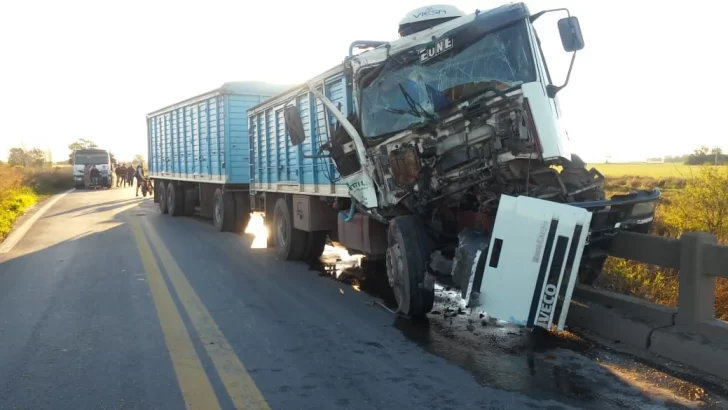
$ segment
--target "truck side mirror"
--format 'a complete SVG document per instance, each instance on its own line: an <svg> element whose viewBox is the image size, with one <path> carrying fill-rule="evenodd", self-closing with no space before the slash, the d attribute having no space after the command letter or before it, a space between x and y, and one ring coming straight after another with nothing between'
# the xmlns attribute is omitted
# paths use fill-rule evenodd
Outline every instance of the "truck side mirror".
<svg viewBox="0 0 728 410"><path fill-rule="evenodd" d="M563 47L566 52L575 52L584 48L584 39L581 31L579 22L577 17L572 16L571 16L558 20L558 27Z"/></svg>
<svg viewBox="0 0 728 410"><path fill-rule="evenodd" d="M298 108L296 105L289 105L284 108L284 120L291 144L294 146L301 144L305 139L305 133Z"/></svg>

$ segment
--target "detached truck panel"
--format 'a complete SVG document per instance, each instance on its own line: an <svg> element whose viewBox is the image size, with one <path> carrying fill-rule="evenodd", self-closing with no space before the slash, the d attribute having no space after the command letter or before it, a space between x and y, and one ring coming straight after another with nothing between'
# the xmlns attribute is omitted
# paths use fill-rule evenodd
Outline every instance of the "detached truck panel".
<svg viewBox="0 0 728 410"><path fill-rule="evenodd" d="M161 109L147 115L149 175L154 181L154 197L162 212L174 215L189 215L198 212L203 216L213 219L218 229L230 231L244 229L249 216L250 151L247 110L290 87L259 82L227 82L219 88Z"/></svg>

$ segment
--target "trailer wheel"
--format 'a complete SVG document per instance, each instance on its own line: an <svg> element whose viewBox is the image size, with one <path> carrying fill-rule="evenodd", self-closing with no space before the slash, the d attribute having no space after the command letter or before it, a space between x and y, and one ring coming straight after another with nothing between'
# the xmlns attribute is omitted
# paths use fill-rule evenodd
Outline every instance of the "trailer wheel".
<svg viewBox="0 0 728 410"><path fill-rule="evenodd" d="M234 194L235 198L235 232L243 234L250 220L250 197L247 192L237 192Z"/></svg>
<svg viewBox="0 0 728 410"><path fill-rule="evenodd" d="M184 216L190 216L194 215L197 197L197 189L193 188L189 188L184 191Z"/></svg>
<svg viewBox="0 0 728 410"><path fill-rule="evenodd" d="M308 262L314 262L320 258L324 250L327 240L328 231L315 231L313 232L308 232L307 237L305 248L302 258L303 261Z"/></svg>
<svg viewBox="0 0 728 410"><path fill-rule="evenodd" d="M226 232L230 232L234 230L235 214L235 201L234 196L230 193L223 193L221 188L216 188L214 192L213 203L213 221L216 228L221 231Z"/></svg>
<svg viewBox="0 0 728 410"><path fill-rule="evenodd" d="M170 182L167 186L167 200L166 198L168 213L172 216L182 216L184 209L184 192L182 187L174 183Z"/></svg>
<svg viewBox="0 0 728 410"><path fill-rule="evenodd" d="M408 215L394 218L389 224L388 235L388 247L386 255L386 261L388 280L398 304L400 313L414 318L423 316L432 310L434 302L434 283L428 286L426 282L428 250L427 235L421 222L416 216Z"/></svg>
<svg viewBox="0 0 728 410"><path fill-rule="evenodd" d="M165 215L168 211L167 205L167 201L166 186L164 181L159 181L159 192L158 201L160 212Z"/></svg>
<svg viewBox="0 0 728 410"><path fill-rule="evenodd" d="M277 256L281 259L288 260L301 260L306 250L307 236L305 232L294 228L292 222L292 216L285 198L279 198L275 204L274 213L274 231L271 233L274 237Z"/></svg>

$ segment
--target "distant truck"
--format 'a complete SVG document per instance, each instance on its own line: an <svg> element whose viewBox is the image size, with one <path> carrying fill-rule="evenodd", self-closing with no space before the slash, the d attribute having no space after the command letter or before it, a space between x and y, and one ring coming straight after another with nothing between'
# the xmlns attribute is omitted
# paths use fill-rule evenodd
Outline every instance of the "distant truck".
<svg viewBox="0 0 728 410"><path fill-rule="evenodd" d="M328 238L383 265L402 314L420 317L433 308L435 280L457 286L469 306L480 306L492 316L517 323L550 329L558 316L557 328L562 328L575 282L592 283L601 271L614 234L621 230L646 231L653 218L660 190L635 192L605 200L602 175L571 152L568 136L561 123L557 94L568 82L558 86L552 82L533 22L545 13L559 11L568 16L557 22L564 51L574 53L585 46L578 20L563 9L531 14L524 3L511 4L466 15L452 6L433 6L411 11L399 25L400 39L390 42L354 41L344 62L303 84L251 108L248 121L251 149L251 202L253 211L262 212L278 257L289 260L305 260L319 257ZM369 48L355 56L356 48Z"/></svg>
<svg viewBox="0 0 728 410"><path fill-rule="evenodd" d="M84 172L86 165L96 166L100 173L100 180L99 182L102 187L111 188L113 183L113 174L110 154L108 150L97 148L88 148L73 151L73 175L75 187L78 189L84 188Z"/></svg>
<svg viewBox="0 0 728 410"><path fill-rule="evenodd" d="M250 169L250 153L247 121L247 109L290 87L259 82L229 82L216 89L155 111L147 115L149 177L154 181L154 201L159 204L161 212L174 216L199 214L212 220L219 230L240 232L245 229L250 216L249 195Z"/></svg>

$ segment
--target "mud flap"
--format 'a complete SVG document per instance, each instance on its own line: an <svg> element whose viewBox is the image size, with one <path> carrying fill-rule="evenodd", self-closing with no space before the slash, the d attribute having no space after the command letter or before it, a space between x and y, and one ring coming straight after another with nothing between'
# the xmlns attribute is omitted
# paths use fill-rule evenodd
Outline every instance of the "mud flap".
<svg viewBox="0 0 728 410"><path fill-rule="evenodd" d="M500 201L480 286L479 303L489 316L529 327L541 327L550 331L558 314L557 330L563 330L588 233L592 214L586 210L572 206L524 196L514 197L502 195Z"/></svg>

